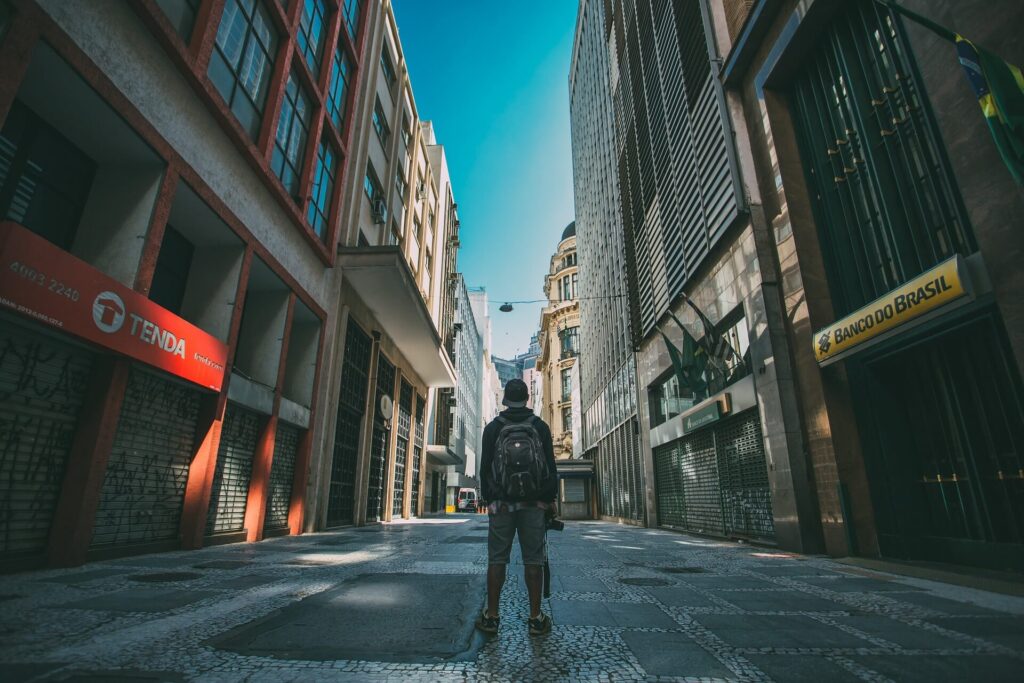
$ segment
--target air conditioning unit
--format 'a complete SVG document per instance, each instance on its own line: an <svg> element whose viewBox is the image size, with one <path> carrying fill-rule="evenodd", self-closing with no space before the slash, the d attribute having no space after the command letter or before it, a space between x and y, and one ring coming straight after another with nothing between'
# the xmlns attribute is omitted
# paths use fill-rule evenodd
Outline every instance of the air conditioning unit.
<svg viewBox="0 0 1024 683"><path fill-rule="evenodd" d="M372 218L375 224L382 224L386 222L387 218L387 208L385 198L378 198L373 201L372 208Z"/></svg>
<svg viewBox="0 0 1024 683"><path fill-rule="evenodd" d="M426 196L426 189L425 182L421 181L418 184L416 194L418 200L421 201L425 200Z"/></svg>

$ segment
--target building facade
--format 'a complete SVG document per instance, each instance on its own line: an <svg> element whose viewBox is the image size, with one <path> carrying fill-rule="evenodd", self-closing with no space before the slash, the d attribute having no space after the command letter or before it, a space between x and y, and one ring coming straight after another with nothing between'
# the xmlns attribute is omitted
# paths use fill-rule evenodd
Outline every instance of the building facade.
<svg viewBox="0 0 1024 683"><path fill-rule="evenodd" d="M449 449L460 462L450 466L447 475L447 491L446 506L454 506L459 488L479 489L478 475L483 429L481 422L483 375L483 343L473 309L468 289L460 274L457 284L456 296L455 351L454 357L458 382L455 390L452 411L453 420L449 438Z"/></svg>
<svg viewBox="0 0 1024 683"><path fill-rule="evenodd" d="M0 206L0 249L5 260L0 311L0 430L12 456L3 462L2 565L73 565L98 557L236 541L415 514L419 509L427 426L435 387L454 386L454 372L443 342L441 269L455 259L449 224L434 226L452 192L440 186L417 115L389 3L364 0L77 2L0 2ZM375 124L378 108L398 134L389 137Z"/></svg>
<svg viewBox="0 0 1024 683"><path fill-rule="evenodd" d="M602 99L613 117L615 178L622 226L630 339L636 354L637 419L645 474L642 481L648 524L712 534L771 540L786 548L807 551L818 547L817 523L796 410L792 398L787 339L780 323L775 279L761 277L756 226L746 202L748 177L743 173L734 141L744 133L743 121L729 105L713 68L719 56L709 6L704 2L645 3L623 0L609 3L582 2L574 62L574 89L587 80L607 78L608 88L590 83L579 95ZM668 345L680 349L700 343L708 346L721 337L734 349L729 361L707 366L684 382L673 366ZM573 153L579 165L594 169L608 167L607 160L587 161L588 154L608 154L605 140L597 151ZM585 204L615 203L598 189L581 189ZM629 411L628 401L618 400L608 427ZM619 482L635 497L639 492L637 480ZM602 66L601 47L609 58Z"/></svg>
<svg viewBox="0 0 1024 683"><path fill-rule="evenodd" d="M606 27L608 20L603 2L588 2L580 5L569 81L578 260L580 287L588 295L580 301L580 359L577 364L579 375L581 452L596 465L599 497L598 508L601 517L642 525L646 519L646 485L637 416L636 364L631 335L625 249L619 188L614 106L609 87L610 66Z"/></svg>
<svg viewBox="0 0 1024 683"><path fill-rule="evenodd" d="M556 459L579 457L579 452L574 450L574 426L578 426L579 389L577 364L579 352L579 312L578 287L579 271L577 263L575 221L564 228L557 247L550 261L549 272L545 278L544 292L549 302L541 312L540 329L537 337L540 353L536 360L536 367L541 377L540 396L540 416L551 428ZM578 407L574 412L573 403Z"/></svg>
<svg viewBox="0 0 1024 683"><path fill-rule="evenodd" d="M445 291L440 274L456 247L442 237L450 222L445 215L451 203L450 181L432 149L438 146L429 123L420 121L391 4L368 3L371 18L368 23L366 80L357 93L354 111L361 134L351 156L361 182L346 185L345 241L338 247L340 287L331 407L335 422L326 431L318 467L317 515L321 528L405 518L421 513L427 473L428 428L438 388L455 386L454 365L442 334Z"/></svg>
<svg viewBox="0 0 1024 683"><path fill-rule="evenodd" d="M873 2L819 2L762 3L748 14L742 2L711 3L723 61L720 80L749 127L752 214L763 216L767 240L762 263L777 263L784 321L793 346L794 376L825 548L831 553L952 562L1007 569L1024 565L1024 482L1024 414L1021 377L1024 353L1020 258L1024 236L1007 216L1022 216L1024 197L1000 158L952 44L905 17ZM1018 28L1024 23L1024 7L1015 2L906 1L901 4L1014 64L1024 62ZM890 322L886 335L866 327L877 315ZM932 281L938 281L945 297L927 297ZM914 312L923 300L933 307L925 317ZM924 281L925 293L918 297L916 280Z"/></svg>

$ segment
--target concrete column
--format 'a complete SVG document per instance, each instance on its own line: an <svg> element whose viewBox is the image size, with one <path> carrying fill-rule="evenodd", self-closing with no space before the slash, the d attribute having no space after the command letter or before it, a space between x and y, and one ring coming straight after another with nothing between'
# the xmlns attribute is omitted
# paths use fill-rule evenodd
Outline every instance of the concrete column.
<svg viewBox="0 0 1024 683"><path fill-rule="evenodd" d="M55 512L48 542L47 553L50 565L61 567L76 566L85 563L92 538L98 504L128 380L130 363L127 359L104 356L99 359L93 367L77 428L71 446L61 492Z"/></svg>
<svg viewBox="0 0 1024 683"><path fill-rule="evenodd" d="M253 457L252 471L245 513L245 527L247 534L247 541L252 542L262 540L267 498L267 494L274 451L284 375L296 299L296 294L290 293L288 297L284 338L281 345L277 379L275 385L273 412L264 426Z"/></svg>
<svg viewBox="0 0 1024 683"><path fill-rule="evenodd" d="M334 442L336 437L338 405L347 330L350 317L350 307L344 303L340 309L337 320L334 342L331 349L322 351L321 375L327 388L323 408L324 429L313 456L319 455L320 461L311 463L311 470L319 475L313 476L306 490L310 493L308 501L307 531L325 527L327 515Z"/></svg>

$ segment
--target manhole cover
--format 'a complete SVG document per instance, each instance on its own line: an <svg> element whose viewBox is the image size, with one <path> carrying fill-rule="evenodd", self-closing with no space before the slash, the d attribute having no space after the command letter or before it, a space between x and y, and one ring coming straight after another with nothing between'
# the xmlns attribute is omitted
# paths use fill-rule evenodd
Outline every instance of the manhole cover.
<svg viewBox="0 0 1024 683"><path fill-rule="evenodd" d="M685 574L706 573L705 569L697 567L661 567L659 570L666 573L673 574Z"/></svg>
<svg viewBox="0 0 1024 683"><path fill-rule="evenodd" d="M619 578L620 583L629 585L638 586L650 587L671 585L671 582L663 579L638 577Z"/></svg>
<svg viewBox="0 0 1024 683"><path fill-rule="evenodd" d="M248 566L254 563L250 561L226 560L215 560L200 564L193 565L194 568L199 569L236 569Z"/></svg>
<svg viewBox="0 0 1024 683"><path fill-rule="evenodd" d="M160 583L165 582L177 582L201 578L202 574L187 572L168 572L164 573L154 573L129 576L128 578L135 581L142 582Z"/></svg>

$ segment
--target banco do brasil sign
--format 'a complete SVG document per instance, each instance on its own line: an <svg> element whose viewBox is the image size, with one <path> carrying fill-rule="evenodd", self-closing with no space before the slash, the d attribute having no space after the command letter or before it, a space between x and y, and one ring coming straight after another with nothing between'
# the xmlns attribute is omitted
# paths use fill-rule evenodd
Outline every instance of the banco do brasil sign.
<svg viewBox="0 0 1024 683"><path fill-rule="evenodd" d="M964 262L961 256L954 256L849 315L814 333L812 342L818 363L824 365L845 355L870 341L877 340L899 327L921 318L927 314L970 296L971 292Z"/></svg>

